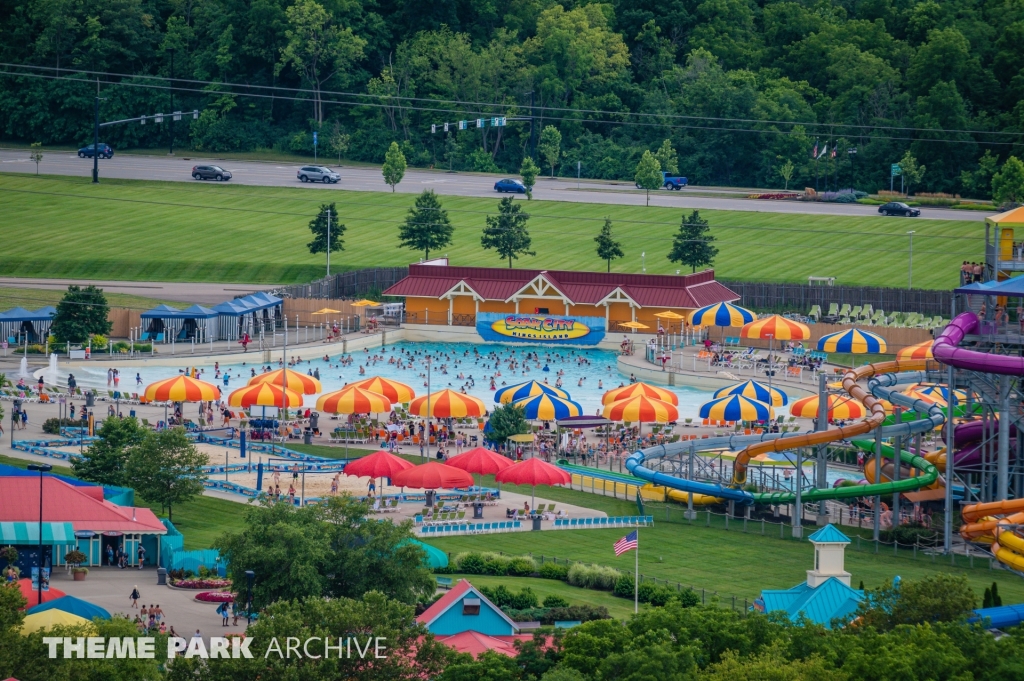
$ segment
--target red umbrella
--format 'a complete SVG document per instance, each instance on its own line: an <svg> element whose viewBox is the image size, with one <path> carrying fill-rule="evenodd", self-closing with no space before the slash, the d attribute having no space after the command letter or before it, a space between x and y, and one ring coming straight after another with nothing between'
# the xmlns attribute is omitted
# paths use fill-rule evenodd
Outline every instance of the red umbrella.
<svg viewBox="0 0 1024 681"><path fill-rule="evenodd" d="M27 602L25 608L31 608L39 603L39 592L32 589L32 580L29 578L18 579L17 583L22 595ZM49 590L42 591L42 602L46 602L65 597L67 594L50 586Z"/></svg>
<svg viewBox="0 0 1024 681"><path fill-rule="evenodd" d="M471 473L486 474L494 474L513 465L513 461L491 450L482 447L478 447L448 459L446 464Z"/></svg>
<svg viewBox="0 0 1024 681"><path fill-rule="evenodd" d="M532 494L535 507L535 486L539 484L544 485L553 485L571 483L571 477L569 473L555 466L535 457L498 472L495 476L496 482L507 482L517 485L529 484L534 487Z"/></svg>
<svg viewBox="0 0 1024 681"><path fill-rule="evenodd" d="M412 463L388 452L381 450L346 464L343 472L349 476L379 478L383 477L392 478L401 471L416 467Z"/></svg>
<svg viewBox="0 0 1024 681"><path fill-rule="evenodd" d="M471 474L458 468L437 462L429 462L399 472L391 479L394 485L413 488L434 489L451 489L459 487L468 487L474 485L474 480Z"/></svg>

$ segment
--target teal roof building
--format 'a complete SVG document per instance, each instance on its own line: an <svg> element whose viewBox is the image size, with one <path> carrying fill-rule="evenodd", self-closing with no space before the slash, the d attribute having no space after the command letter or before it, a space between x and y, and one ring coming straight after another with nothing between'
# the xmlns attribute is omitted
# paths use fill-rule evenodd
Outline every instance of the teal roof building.
<svg viewBox="0 0 1024 681"><path fill-rule="evenodd" d="M760 598L755 601L754 609L766 613L780 611L785 612L791 621L798 622L803 617L829 628L833 619L844 617L854 612L864 598L864 592L850 587L851 574L844 570L845 546L851 542L839 529L829 523L808 538L815 548L814 569L807 571L807 580L803 583L786 590L763 590Z"/></svg>

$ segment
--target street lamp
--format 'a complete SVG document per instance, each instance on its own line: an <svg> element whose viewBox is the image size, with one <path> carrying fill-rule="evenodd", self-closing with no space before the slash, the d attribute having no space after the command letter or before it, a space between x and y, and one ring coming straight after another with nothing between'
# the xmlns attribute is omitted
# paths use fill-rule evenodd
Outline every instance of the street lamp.
<svg viewBox="0 0 1024 681"><path fill-rule="evenodd" d="M37 605L42 603L43 575L43 531L42 527L43 523L43 474L52 470L52 466L48 464L28 464L27 469L31 471L38 471L40 484L39 489L39 512L38 537L39 541L38 546L38 578L37 582L38 588L38 596Z"/></svg>
<svg viewBox="0 0 1024 681"><path fill-rule="evenodd" d="M642 273L646 273L645 260L645 252L642 252L641 256L642 260Z"/></svg>
<svg viewBox="0 0 1024 681"><path fill-rule="evenodd" d="M247 619L247 624L251 624L252 596L252 587L254 579L254 571L248 570L244 572L247 579L248 586L247 605L246 609Z"/></svg>
<svg viewBox="0 0 1024 681"><path fill-rule="evenodd" d="M913 259L913 236L916 230L907 231L907 235L909 236L909 260L908 283L908 289L912 288Z"/></svg>

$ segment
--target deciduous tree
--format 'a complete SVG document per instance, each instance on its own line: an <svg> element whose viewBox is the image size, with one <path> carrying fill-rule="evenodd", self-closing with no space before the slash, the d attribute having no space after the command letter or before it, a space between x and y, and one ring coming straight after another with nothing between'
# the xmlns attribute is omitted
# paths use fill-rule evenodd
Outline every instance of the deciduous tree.
<svg viewBox="0 0 1024 681"><path fill-rule="evenodd" d="M91 285L85 286L71 285L57 306L50 331L59 342L84 343L92 334L108 335L113 325L108 319L109 306L103 290Z"/></svg>
<svg viewBox="0 0 1024 681"><path fill-rule="evenodd" d="M90 444L81 457L73 458L71 462L72 468L80 479L105 485L122 486L126 485L126 464L134 448L145 440L147 432L134 417L123 418L115 417L107 417L96 433L97 439Z"/></svg>
<svg viewBox="0 0 1024 681"><path fill-rule="evenodd" d="M322 204L317 216L309 222L309 229L313 236L313 240L307 244L310 254L344 251L344 243L342 237L346 230L346 225L339 221L335 203Z"/></svg>
<svg viewBox="0 0 1024 681"><path fill-rule="evenodd" d="M148 432L143 440L132 448L125 467L125 480L128 486L133 487L147 502L157 504L168 511L168 519L172 519L173 506L187 502L202 494L206 477L203 467L209 463L207 455L200 452L188 437L183 428L172 428L156 432Z"/></svg>
<svg viewBox="0 0 1024 681"><path fill-rule="evenodd" d="M393 193L397 184L401 182L404 176L407 165L406 159L397 142L392 141L385 155L385 159L382 168L382 173L386 183L392 187Z"/></svg>
<svg viewBox="0 0 1024 681"><path fill-rule="evenodd" d="M599 234L594 239L597 244L597 253L600 258L606 260L607 266L607 271L610 272L610 264L612 260L624 257L624 253L619 242L614 240L612 232L612 221L607 216Z"/></svg>
<svg viewBox="0 0 1024 681"><path fill-rule="evenodd" d="M532 200L532 191L539 173L540 169L530 156L525 156L519 171L521 177L526 190L526 195L528 200Z"/></svg>
<svg viewBox="0 0 1024 681"><path fill-rule="evenodd" d="M649 150L645 150L643 155L636 168L634 179L637 186L642 189L646 190L647 200L647 204L649 207L649 194L651 190L656 190L662 186L663 181L663 177L661 173L661 166L658 160Z"/></svg>
<svg viewBox="0 0 1024 681"><path fill-rule="evenodd" d="M1024 202L1024 164L1015 156L1010 156L999 171L993 176L992 183L993 200L999 205L1009 202L1014 203Z"/></svg>
<svg viewBox="0 0 1024 681"><path fill-rule="evenodd" d="M561 150L562 136L559 130L553 126L548 125L542 130L537 146L537 150L548 163L552 179L562 154Z"/></svg>

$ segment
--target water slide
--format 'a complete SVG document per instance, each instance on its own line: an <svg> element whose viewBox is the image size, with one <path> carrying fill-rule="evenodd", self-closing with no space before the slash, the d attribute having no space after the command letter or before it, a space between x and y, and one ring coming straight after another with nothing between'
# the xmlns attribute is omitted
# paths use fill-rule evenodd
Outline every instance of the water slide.
<svg viewBox="0 0 1024 681"><path fill-rule="evenodd" d="M911 436L940 426L946 420L943 410L934 403L904 395L888 388L899 383L927 380L925 360L886 362L852 369L844 375L842 384L847 393L864 404L871 416L861 422L843 427L814 432L740 436L734 435L658 445L635 453L626 460L626 468L634 475L654 485L664 486L682 495L672 497L682 500L691 492L704 503L714 501L734 501L742 504L763 503L777 504L795 501L795 492L752 493L742 490L750 460L757 455L825 444L865 434L882 425L886 418L880 398L910 409L925 417L888 426L881 429L884 436ZM734 463L732 485L687 480L653 470L643 464L649 461L669 455L726 448L734 450L742 448ZM896 482L882 482L872 485L843 486L803 491L800 499L808 502L824 500L883 495L914 490L933 484L938 478L938 470L922 457L908 452L900 452L901 462L919 470L921 474ZM870 394L857 382L872 378L869 384Z"/></svg>

